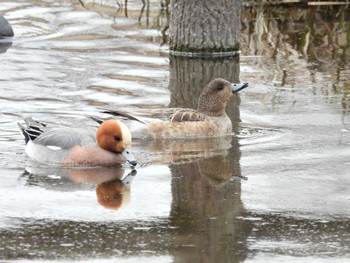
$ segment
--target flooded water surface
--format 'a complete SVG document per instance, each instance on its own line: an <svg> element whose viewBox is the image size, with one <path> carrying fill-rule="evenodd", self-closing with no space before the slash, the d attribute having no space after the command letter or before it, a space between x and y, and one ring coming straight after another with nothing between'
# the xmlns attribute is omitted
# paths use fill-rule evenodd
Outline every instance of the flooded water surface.
<svg viewBox="0 0 350 263"><path fill-rule="evenodd" d="M350 7L346 5L315 5L285 4L256 6L244 2L241 17L241 53L237 57L217 59L193 59L172 57L167 53L169 10L160 1L70 1L0 0L0 14L8 19L16 33L14 38L0 40L0 105L1 111L0 146L0 261L106 262L346 262L350 259ZM233 81L249 82L250 86L235 97L227 108L234 125L234 134L221 138L165 141L153 141L135 138L131 149L140 163L134 169L126 165L122 167L99 167L76 169L50 167L30 161L24 152L25 144L18 130L17 122L30 116L52 125L97 127L88 115L108 117L102 109L119 109L152 121L155 117L150 110L172 107L196 107L197 99L204 85L217 76Z"/></svg>

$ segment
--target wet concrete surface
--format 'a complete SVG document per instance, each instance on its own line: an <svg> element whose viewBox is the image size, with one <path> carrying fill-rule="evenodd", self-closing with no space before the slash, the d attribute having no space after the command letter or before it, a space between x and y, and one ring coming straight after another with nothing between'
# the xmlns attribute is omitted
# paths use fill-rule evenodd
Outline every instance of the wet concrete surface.
<svg viewBox="0 0 350 263"><path fill-rule="evenodd" d="M92 2L68 1L0 1L0 12L11 24L16 35L1 53L0 88L1 125L0 130L0 261L32 262L42 260L58 262L77 261L92 262L347 262L350 258L350 200L349 189L350 143L349 124L350 63L349 6L268 5L252 6L245 4L242 10L242 51L239 57L220 59L188 59L169 57L166 44L169 13L155 0L144 6L141 1L129 1L127 6L118 5L113 1ZM63 125L96 126L86 115L106 116L99 111L108 108L122 109L143 117L153 118L148 109L182 106L194 108L202 87L214 77L223 77L232 81L247 81L251 85L231 102L228 111L235 125L234 134L223 138L168 141L134 140L132 148L140 163L134 170L130 166L83 169L60 169L35 163L29 160L24 152L24 142L17 129L17 122L25 117L31 116L43 121Z"/></svg>

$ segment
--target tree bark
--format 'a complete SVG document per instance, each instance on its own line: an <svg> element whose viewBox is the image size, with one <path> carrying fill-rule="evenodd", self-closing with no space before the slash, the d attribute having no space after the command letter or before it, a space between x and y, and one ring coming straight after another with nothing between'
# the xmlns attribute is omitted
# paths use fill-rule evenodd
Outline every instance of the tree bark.
<svg viewBox="0 0 350 263"><path fill-rule="evenodd" d="M212 55L216 56L232 54L239 50L240 36L240 14L241 4L240 0L172 0L171 5L170 34L170 52L174 55Z"/></svg>

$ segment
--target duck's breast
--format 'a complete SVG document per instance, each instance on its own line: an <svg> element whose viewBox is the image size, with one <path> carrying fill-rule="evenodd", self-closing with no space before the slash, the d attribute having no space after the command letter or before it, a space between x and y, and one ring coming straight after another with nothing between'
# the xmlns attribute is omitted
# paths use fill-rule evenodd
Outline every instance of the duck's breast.
<svg viewBox="0 0 350 263"><path fill-rule="evenodd" d="M67 154L62 161L62 165L67 166L97 166L97 165L101 166L120 164L125 163L125 158L119 153L115 153L102 149L98 145L86 147L84 147L77 145L69 150Z"/></svg>

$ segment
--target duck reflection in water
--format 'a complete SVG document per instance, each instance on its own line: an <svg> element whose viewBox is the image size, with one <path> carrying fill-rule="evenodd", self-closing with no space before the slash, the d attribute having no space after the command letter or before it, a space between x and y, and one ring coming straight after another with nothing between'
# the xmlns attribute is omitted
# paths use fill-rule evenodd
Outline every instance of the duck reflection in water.
<svg viewBox="0 0 350 263"><path fill-rule="evenodd" d="M132 181L138 172L136 170L132 170L125 176L125 170L121 167L107 167L75 168L41 167L27 166L22 176L26 178L28 186L38 186L49 190L58 191L72 191L91 190L96 189L97 200L100 205L108 209L119 210L127 207L130 201L130 190Z"/></svg>
<svg viewBox="0 0 350 263"><path fill-rule="evenodd" d="M239 179L247 179L241 176L241 172L239 162L241 154L237 137L233 136L225 136L220 137L201 139L168 140L153 141L141 142L143 148L147 148L146 153L138 149L138 141L134 147L139 153L137 158L142 165L155 164L166 164L172 167L177 166L182 171L182 175L187 176L196 173L213 186L219 186L232 180Z"/></svg>
<svg viewBox="0 0 350 263"><path fill-rule="evenodd" d="M0 39L0 54L4 53L12 46L12 42L10 41L8 41Z"/></svg>
<svg viewBox="0 0 350 263"><path fill-rule="evenodd" d="M0 54L5 53L12 45L12 38L14 35L14 33L12 27L8 21L7 20L7 19L2 16L0 16Z"/></svg>

